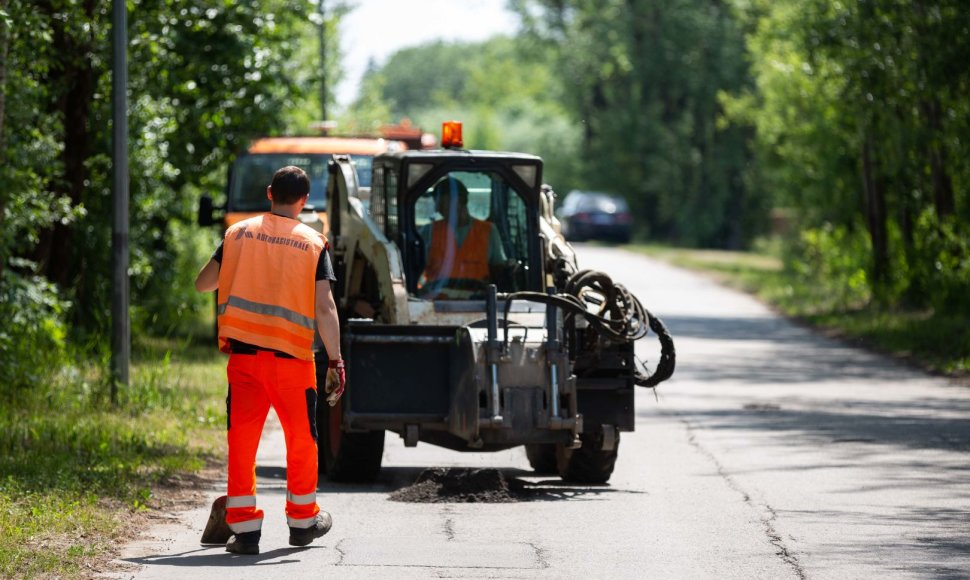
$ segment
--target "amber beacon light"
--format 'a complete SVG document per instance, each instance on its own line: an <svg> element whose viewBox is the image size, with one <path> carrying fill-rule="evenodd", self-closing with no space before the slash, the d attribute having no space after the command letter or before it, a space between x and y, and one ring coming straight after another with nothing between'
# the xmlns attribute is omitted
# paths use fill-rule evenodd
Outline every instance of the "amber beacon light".
<svg viewBox="0 0 970 580"><path fill-rule="evenodd" d="M442 147L447 148L459 148L463 147L462 128L461 122L457 121L445 121L442 125Z"/></svg>

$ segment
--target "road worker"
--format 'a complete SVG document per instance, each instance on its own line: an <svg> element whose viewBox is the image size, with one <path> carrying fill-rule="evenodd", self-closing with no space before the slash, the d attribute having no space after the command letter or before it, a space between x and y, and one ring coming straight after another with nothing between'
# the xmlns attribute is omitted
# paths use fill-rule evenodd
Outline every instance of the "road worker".
<svg viewBox="0 0 970 580"><path fill-rule="evenodd" d="M325 388L330 404L336 404L344 389L345 377L340 351L338 316L329 284L335 280L325 237L297 219L309 196L310 183L305 171L290 165L277 170L265 192L271 203L271 212L239 222L228 229L222 242L198 275L195 288L204 292L218 289L217 309L219 350L228 353L228 488L225 520L233 534L225 549L236 554L258 554L263 515L256 502L255 458L263 426L271 404L281 421L287 449L287 487L286 512L290 546L305 546L328 532L333 522L329 513L320 510L316 501L317 475L316 419L317 387L312 345L317 330L330 359Z"/></svg>
<svg viewBox="0 0 970 580"><path fill-rule="evenodd" d="M442 217L423 227L419 233L424 241L426 253L425 269L418 284L424 295L431 298L465 298L484 289L489 280L493 279L493 268L507 262L498 230L493 223L472 217L468 209L468 190L461 180L449 176L438 182L433 189L436 211Z"/></svg>

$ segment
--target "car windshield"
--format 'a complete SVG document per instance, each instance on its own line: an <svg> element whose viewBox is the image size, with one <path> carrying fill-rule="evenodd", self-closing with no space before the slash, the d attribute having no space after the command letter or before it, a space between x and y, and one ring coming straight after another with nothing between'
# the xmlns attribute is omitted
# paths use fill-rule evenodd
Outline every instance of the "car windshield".
<svg viewBox="0 0 970 580"><path fill-rule="evenodd" d="M475 299L484 297L487 284L496 283L500 292L512 292L526 289L529 239L527 206L523 199L502 176L494 172L456 171L445 175L415 199L413 208L414 228L419 249L416 253L413 271L419 274L414 294L428 299Z"/></svg>
<svg viewBox="0 0 970 580"><path fill-rule="evenodd" d="M266 194L266 188L271 183L273 175L279 168L291 165L299 167L307 172L311 183L309 204L317 210L326 210L326 200L327 164L333 154L250 154L238 158L233 168L229 197L229 210L239 212L255 212L268 211L270 206ZM354 155L351 159L357 171L359 183L363 187L370 187L372 160L372 156Z"/></svg>
<svg viewBox="0 0 970 580"><path fill-rule="evenodd" d="M629 212L628 205L624 199L603 194L592 194L581 197L576 205L576 211L581 212L623 213Z"/></svg>

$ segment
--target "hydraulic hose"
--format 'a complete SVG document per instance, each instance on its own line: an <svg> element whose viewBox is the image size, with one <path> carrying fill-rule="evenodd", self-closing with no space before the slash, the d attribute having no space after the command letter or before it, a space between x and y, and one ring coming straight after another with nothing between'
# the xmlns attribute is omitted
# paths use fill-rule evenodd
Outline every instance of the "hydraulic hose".
<svg viewBox="0 0 970 580"><path fill-rule="evenodd" d="M524 300L561 307L566 317L582 316L594 330L611 340L622 342L632 342L643 338L652 330L658 337L661 348L660 360L654 372L648 376L635 369L634 383L638 386L651 388L670 378L674 372L676 356L673 340L662 321L647 310L623 285L614 283L606 273L590 270L582 270L569 276L565 283L563 292L553 295L527 291L507 294L504 311L505 329L503 350L508 346L508 317L513 300ZM598 313L590 312L588 307L591 303L598 306Z"/></svg>

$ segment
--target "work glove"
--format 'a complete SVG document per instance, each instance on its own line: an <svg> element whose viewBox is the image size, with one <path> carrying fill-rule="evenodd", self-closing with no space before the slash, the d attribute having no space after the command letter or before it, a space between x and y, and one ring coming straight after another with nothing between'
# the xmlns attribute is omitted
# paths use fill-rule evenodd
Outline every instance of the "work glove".
<svg viewBox="0 0 970 580"><path fill-rule="evenodd" d="M346 378L344 361L340 359L329 360L325 386L325 391L327 394L327 402L332 407L336 405L345 390Z"/></svg>

